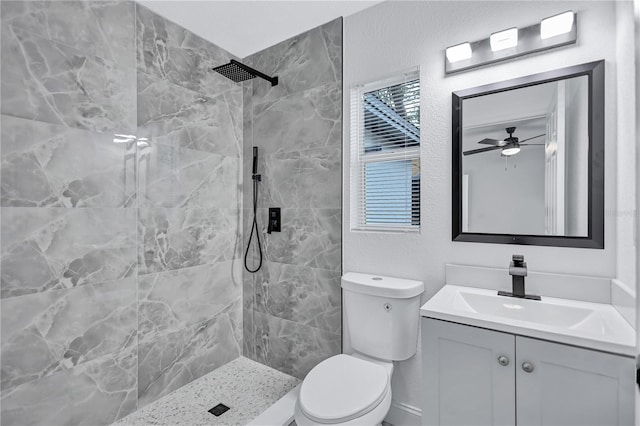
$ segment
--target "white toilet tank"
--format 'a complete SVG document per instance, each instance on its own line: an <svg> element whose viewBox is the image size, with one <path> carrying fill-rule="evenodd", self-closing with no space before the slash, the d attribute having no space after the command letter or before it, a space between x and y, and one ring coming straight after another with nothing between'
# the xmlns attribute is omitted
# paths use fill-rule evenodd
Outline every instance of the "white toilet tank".
<svg viewBox="0 0 640 426"><path fill-rule="evenodd" d="M385 360L406 360L415 354L417 347L417 342L419 318L420 296L424 290L424 283L417 281L390 277L349 272L342 276L343 299L346 322L349 332L352 347L357 351L366 355Z"/></svg>

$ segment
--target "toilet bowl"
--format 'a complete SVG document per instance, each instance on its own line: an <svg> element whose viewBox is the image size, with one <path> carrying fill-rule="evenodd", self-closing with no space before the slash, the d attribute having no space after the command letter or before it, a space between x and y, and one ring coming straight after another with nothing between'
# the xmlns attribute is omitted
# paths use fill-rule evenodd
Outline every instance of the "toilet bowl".
<svg viewBox="0 0 640 426"><path fill-rule="evenodd" d="M353 354L339 354L322 361L309 372L303 381L294 409L294 418L298 426L325 425L350 425L369 426L380 425L388 413L392 401L391 382L394 361L406 360L416 353L420 295L424 290L423 282L357 273L347 273L342 278L345 325L349 332Z"/></svg>
<svg viewBox="0 0 640 426"><path fill-rule="evenodd" d="M385 417L389 410L392 397L390 380L393 370L393 363L369 359L359 354L353 355L340 354L329 358L323 361L312 370L303 381L295 408L295 418L299 426L324 425L328 424L337 425L379 425Z"/></svg>

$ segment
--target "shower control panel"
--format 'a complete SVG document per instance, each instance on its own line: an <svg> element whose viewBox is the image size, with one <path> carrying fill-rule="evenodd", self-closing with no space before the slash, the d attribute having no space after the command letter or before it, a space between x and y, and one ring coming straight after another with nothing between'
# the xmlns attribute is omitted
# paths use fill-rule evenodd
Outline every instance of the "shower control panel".
<svg viewBox="0 0 640 426"><path fill-rule="evenodd" d="M281 232L281 208L269 208L268 212L269 216L267 233L271 234L273 232Z"/></svg>

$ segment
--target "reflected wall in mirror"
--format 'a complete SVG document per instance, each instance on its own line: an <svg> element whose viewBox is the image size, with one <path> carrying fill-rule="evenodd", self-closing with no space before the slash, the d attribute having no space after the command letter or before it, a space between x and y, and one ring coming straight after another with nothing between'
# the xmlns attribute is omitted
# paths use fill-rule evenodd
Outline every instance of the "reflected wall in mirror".
<svg viewBox="0 0 640 426"><path fill-rule="evenodd" d="M603 248L604 132L604 62L599 61L453 93L453 240L467 241Z"/></svg>

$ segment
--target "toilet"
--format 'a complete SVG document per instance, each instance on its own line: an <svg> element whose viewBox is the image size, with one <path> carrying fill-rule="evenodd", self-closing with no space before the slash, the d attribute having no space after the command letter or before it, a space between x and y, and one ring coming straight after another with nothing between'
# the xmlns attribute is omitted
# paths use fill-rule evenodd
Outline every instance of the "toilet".
<svg viewBox="0 0 640 426"><path fill-rule="evenodd" d="M316 425L380 425L391 407L391 379L393 372L393 361L406 360L415 354L417 346L420 298L424 290L423 282L418 281L350 272L342 277L344 325L349 331L353 353L336 355L321 362L310 371L301 384L294 415L295 421L299 426Z"/></svg>

